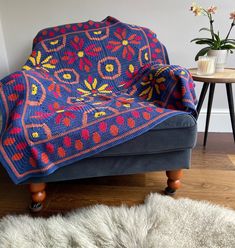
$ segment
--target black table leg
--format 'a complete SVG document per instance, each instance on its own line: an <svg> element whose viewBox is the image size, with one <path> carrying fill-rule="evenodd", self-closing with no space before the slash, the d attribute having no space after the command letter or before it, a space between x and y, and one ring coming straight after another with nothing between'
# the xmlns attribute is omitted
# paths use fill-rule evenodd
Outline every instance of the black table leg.
<svg viewBox="0 0 235 248"><path fill-rule="evenodd" d="M199 100L197 106L197 112L199 116L200 111L204 101L209 85L209 83L204 83L200 94Z"/></svg>
<svg viewBox="0 0 235 248"><path fill-rule="evenodd" d="M231 121L233 133L234 142L235 140L235 123L234 108L233 94L232 89L232 84L228 83L226 83L226 86L227 96L229 108Z"/></svg>
<svg viewBox="0 0 235 248"><path fill-rule="evenodd" d="M211 83L210 86L209 95L208 102L207 111L206 124L204 138L203 146L206 146L207 139L208 133L209 124L210 118L211 110L213 99L215 87L215 83Z"/></svg>

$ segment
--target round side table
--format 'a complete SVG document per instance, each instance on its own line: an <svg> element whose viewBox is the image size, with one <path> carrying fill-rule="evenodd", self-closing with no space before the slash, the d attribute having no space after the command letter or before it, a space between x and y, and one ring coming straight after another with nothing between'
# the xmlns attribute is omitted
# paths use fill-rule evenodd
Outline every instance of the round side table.
<svg viewBox="0 0 235 248"><path fill-rule="evenodd" d="M224 83L226 87L227 96L230 114L231 124L232 124L233 136L235 142L235 122L234 109L234 105L232 87L232 83L235 83L235 68L227 68L222 72L218 72L212 75L208 76L197 75L197 69L193 68L189 70L192 76L195 81L204 82L201 92L198 103L197 108L198 116L199 114L206 95L207 91L210 85L207 111L206 124L205 129L204 140L203 145L206 146L210 117L212 104L214 93L216 83Z"/></svg>

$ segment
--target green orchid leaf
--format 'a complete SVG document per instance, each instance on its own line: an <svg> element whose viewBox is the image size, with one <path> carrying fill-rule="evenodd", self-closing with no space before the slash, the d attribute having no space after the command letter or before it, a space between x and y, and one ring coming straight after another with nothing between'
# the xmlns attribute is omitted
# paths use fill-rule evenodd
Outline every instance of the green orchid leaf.
<svg viewBox="0 0 235 248"><path fill-rule="evenodd" d="M204 40L212 41L212 39L206 38L196 38L192 40L189 42L199 41L203 41L201 40L206 41Z"/></svg>
<svg viewBox="0 0 235 248"><path fill-rule="evenodd" d="M202 41L197 41L194 43L201 45L207 44L208 45L213 45L213 41L209 40L200 40Z"/></svg>
<svg viewBox="0 0 235 248"><path fill-rule="evenodd" d="M221 42L221 46L222 45L230 44L235 45L235 41L230 41L226 40L228 41Z"/></svg>
<svg viewBox="0 0 235 248"><path fill-rule="evenodd" d="M190 41L191 42L198 41L204 39L202 38L195 38Z"/></svg>
<svg viewBox="0 0 235 248"><path fill-rule="evenodd" d="M220 42L221 42L219 35L219 31L217 35L216 32L214 35L217 41Z"/></svg>
<svg viewBox="0 0 235 248"><path fill-rule="evenodd" d="M221 41L221 45L228 44L235 44L235 39L226 39L228 40L224 39L222 40Z"/></svg>
<svg viewBox="0 0 235 248"><path fill-rule="evenodd" d="M235 39L227 39L228 42L229 41L235 42ZM225 41L227 41L226 40L222 40Z"/></svg>
<svg viewBox="0 0 235 248"><path fill-rule="evenodd" d="M234 47L230 49L235 49L235 43L226 43L228 44L224 44L227 45Z"/></svg>
<svg viewBox="0 0 235 248"><path fill-rule="evenodd" d="M197 61L200 55L201 56L202 56L206 54L211 48L210 47L206 47L202 49L196 54L195 59L195 61Z"/></svg>
<svg viewBox="0 0 235 248"><path fill-rule="evenodd" d="M220 42L216 40L215 40L212 48L216 50L219 50L220 48Z"/></svg>
<svg viewBox="0 0 235 248"><path fill-rule="evenodd" d="M228 50L235 49L235 46L230 44L226 45L221 46L221 49L226 50Z"/></svg>
<svg viewBox="0 0 235 248"><path fill-rule="evenodd" d="M221 45L221 40L219 36L219 31L218 34L214 34L215 36L214 44L213 45L213 49L220 49Z"/></svg>

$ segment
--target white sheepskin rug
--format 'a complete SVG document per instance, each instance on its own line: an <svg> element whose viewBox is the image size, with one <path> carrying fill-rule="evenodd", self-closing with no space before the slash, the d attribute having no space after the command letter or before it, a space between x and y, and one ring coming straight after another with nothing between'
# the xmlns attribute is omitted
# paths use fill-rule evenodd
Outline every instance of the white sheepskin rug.
<svg viewBox="0 0 235 248"><path fill-rule="evenodd" d="M195 201L188 199L175 199L157 194L151 194L146 199L144 205L134 206L130 208L126 206L116 207L110 207L103 205L98 205L87 208L79 209L63 217L59 215L51 217L47 219L41 218L34 218L27 216L6 216L0 220L0 248L68 248L72 247L91 248L163 248L202 248L206 247L211 248L235 248L235 211L224 208L203 202Z"/></svg>

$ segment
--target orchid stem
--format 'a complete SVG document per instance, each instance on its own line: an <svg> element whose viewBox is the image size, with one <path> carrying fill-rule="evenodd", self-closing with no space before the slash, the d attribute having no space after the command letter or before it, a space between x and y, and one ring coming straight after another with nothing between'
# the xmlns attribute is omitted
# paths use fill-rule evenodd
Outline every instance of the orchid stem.
<svg viewBox="0 0 235 248"><path fill-rule="evenodd" d="M213 24L214 20L212 19L212 15L210 14L208 14L209 19L210 23L210 29L212 38L214 41L214 33Z"/></svg>
<svg viewBox="0 0 235 248"><path fill-rule="evenodd" d="M234 21L233 21L227 35L225 39L226 42L227 40L228 39L232 29L235 24Z"/></svg>

